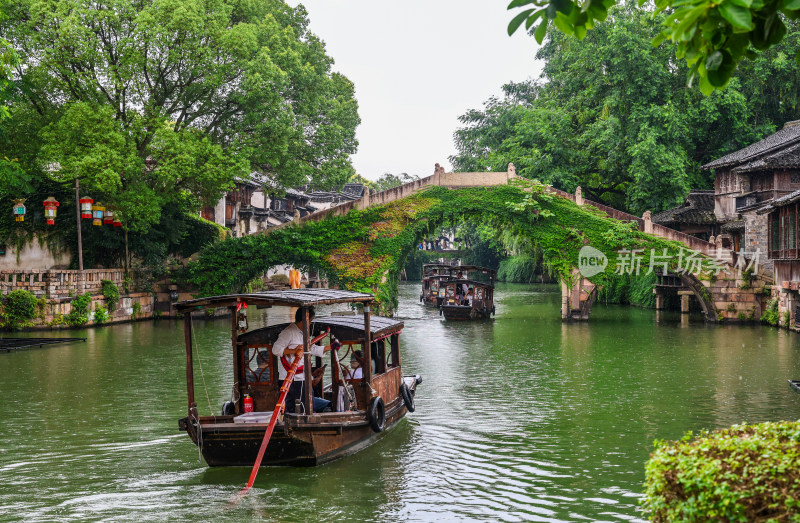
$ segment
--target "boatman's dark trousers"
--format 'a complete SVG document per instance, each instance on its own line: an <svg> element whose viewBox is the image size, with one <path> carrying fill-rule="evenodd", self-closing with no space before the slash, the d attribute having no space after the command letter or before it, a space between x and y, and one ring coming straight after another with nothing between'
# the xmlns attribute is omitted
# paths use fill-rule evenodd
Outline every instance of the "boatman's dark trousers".
<svg viewBox="0 0 800 523"><path fill-rule="evenodd" d="M295 404L296 400L300 400L303 404L303 407L301 407L301 412L303 412L304 402L303 393L303 389L304 381L293 381L288 391L286 399L286 406L285 411L291 413L295 413Z"/></svg>

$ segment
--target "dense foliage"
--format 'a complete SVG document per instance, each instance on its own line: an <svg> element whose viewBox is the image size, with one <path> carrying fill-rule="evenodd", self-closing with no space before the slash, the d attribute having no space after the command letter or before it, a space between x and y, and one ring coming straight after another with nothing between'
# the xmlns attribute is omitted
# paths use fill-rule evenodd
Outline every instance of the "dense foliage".
<svg viewBox="0 0 800 523"><path fill-rule="evenodd" d="M89 307L91 304L92 299L91 294L87 292L74 298L71 302L71 311L64 317L64 321L71 326L81 326L86 324L89 320Z"/></svg>
<svg viewBox="0 0 800 523"><path fill-rule="evenodd" d="M675 43L677 58L684 60L689 69L689 83L697 78L701 90L707 94L726 85L739 62L745 58L753 58L757 53L779 44L787 33L786 21L800 19L800 0L695 0L688 2L684 0L655 0L655 13L662 15L660 33L653 40L654 46L667 39ZM629 0L512 0L508 9L523 8L510 22L508 30L511 35L524 23L528 31L539 21L533 32L535 39L541 44L551 24L564 33L584 40L588 31L615 14L611 7L618 3L625 4L634 9L634 3ZM637 0L638 8L654 5L646 0ZM794 54L795 59L800 63L800 54Z"/></svg>
<svg viewBox="0 0 800 523"><path fill-rule="evenodd" d="M627 274L623 275L607 275L603 284L599 289L598 294L597 301L601 303L608 303L634 305L639 307L650 308L654 308L656 300L653 291L653 285L658 281L654 272L650 274L636 277ZM674 298L669 295L665 296L667 308L672 305L669 301Z"/></svg>
<svg viewBox="0 0 800 523"><path fill-rule="evenodd" d="M277 186L295 186L310 183L325 187L344 183L353 172L348 156L356 149L355 128L359 122L352 83L332 70L332 62L320 40L310 32L304 7L291 8L280 0L156 0L89 3L74 0L3 0L4 17L0 19L0 54L4 40L9 42L9 52L18 55L2 105L8 105L9 117L0 121L0 202L13 197L28 197L30 209L38 209L46 196L53 195L62 203L59 214L74 217L74 209L64 208L64 202L74 199L74 182L79 179L82 192L113 209L127 231L146 237L153 230L173 229L180 216L217 201L237 177L247 178L253 170L268 172ZM25 241L31 235L5 226L0 240ZM175 245L149 235L146 240L164 252ZM60 229L54 234L64 241L70 230ZM10 213L0 213L4 222Z"/></svg>
<svg viewBox="0 0 800 523"><path fill-rule="evenodd" d="M524 255L518 255L506 258L500 262L497 274L497 280L502 282L525 283L530 283L536 281L541 272L538 259Z"/></svg>
<svg viewBox="0 0 800 523"><path fill-rule="evenodd" d="M690 188L712 188L712 175L699 169L702 164L750 144L800 115L800 71L791 59L800 48L800 23L789 22L787 35L780 45L742 64L726 89L706 97L685 86L686 67L675 59L674 51L664 44L654 47L649 43L659 31L665 15L655 16L625 4L611 9L609 19L589 33L583 41L554 31L536 56L545 63L540 80L504 86L505 97L490 99L481 110L471 110L459 118L464 126L454 134L458 153L450 159L457 171L501 171L512 161L520 175L545 182L571 192L580 184L588 198L640 215L646 210L656 212L680 203Z"/></svg>
<svg viewBox="0 0 800 523"><path fill-rule="evenodd" d="M107 309L109 311L114 311L118 302L120 298L120 293L118 287L112 281L108 280L101 280L101 285L102 293L106 301Z"/></svg>
<svg viewBox="0 0 800 523"><path fill-rule="evenodd" d="M32 293L26 290L14 290L4 297L2 301L2 307L0 310L0 326L10 330L15 330L30 325L32 320L36 317L38 300Z"/></svg>
<svg viewBox="0 0 800 523"><path fill-rule="evenodd" d="M769 521L800 521L800 422L777 422L754 425L736 425L730 428L713 432L704 432L695 437L690 433L679 442L656 441L656 449L646 467L646 495L642 504L653 522L686 521L715 521L738 522Z"/></svg>
<svg viewBox="0 0 800 523"><path fill-rule="evenodd" d="M439 187L433 187L392 203L304 224L277 229L269 234L230 239L214 245L203 251L197 262L190 265L188 277L199 287L199 295L215 295L239 291L251 280L276 265L291 264L300 268L314 268L326 273L331 280L349 289L373 292L384 307L390 310L397 306L397 282L407 257L420 240L443 226L454 226L462 222L483 223L498 230L503 229L515 236L529 239L542 254L542 259L549 272L571 283L579 251L587 243L609 255L619 249L636 247L662 249L676 254L682 245L645 234L628 224L610 218L594 208L578 206L570 200L547 193L543 185L521 181L511 185L451 190ZM608 273L614 270L614 258L610 255ZM602 274L595 277L598 282L606 276Z"/></svg>

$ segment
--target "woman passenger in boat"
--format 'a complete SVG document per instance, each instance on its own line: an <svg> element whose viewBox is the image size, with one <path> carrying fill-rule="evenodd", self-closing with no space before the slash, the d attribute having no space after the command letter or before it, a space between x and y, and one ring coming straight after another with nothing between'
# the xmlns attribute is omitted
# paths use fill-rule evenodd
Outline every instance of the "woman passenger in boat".
<svg viewBox="0 0 800 523"><path fill-rule="evenodd" d="M295 322L288 325L279 335L272 348L272 353L279 358L279 385L284 381L293 361L295 356L303 356L303 334L302 329L303 309L299 308L295 315ZM294 413L296 400L304 401L303 389L304 385L304 366L299 365L286 397L286 412ZM312 345L308 348L312 356L320 357L332 349L331 345L322 346L318 345ZM308 307L309 321L313 321L315 314L314 307ZM326 401L326 407L331 403L321 398L314 398L314 408L321 404L317 400ZM305 403L302 407L305 411Z"/></svg>
<svg viewBox="0 0 800 523"><path fill-rule="evenodd" d="M474 297L474 289L470 288L467 293L464 299L464 303L469 306L471 307L473 303Z"/></svg>
<svg viewBox="0 0 800 523"><path fill-rule="evenodd" d="M351 370L348 373L347 379L363 379L363 370L361 367L361 360L363 360L363 353L359 350L355 350L351 356L350 363Z"/></svg>

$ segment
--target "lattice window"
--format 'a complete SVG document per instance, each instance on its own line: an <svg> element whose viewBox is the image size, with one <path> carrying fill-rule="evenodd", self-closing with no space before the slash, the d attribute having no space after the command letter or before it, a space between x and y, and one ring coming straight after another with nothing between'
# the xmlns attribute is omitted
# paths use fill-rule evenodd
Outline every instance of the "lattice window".
<svg viewBox="0 0 800 523"><path fill-rule="evenodd" d="M257 347L249 347L245 349L245 377L247 382L267 383L271 383L271 345Z"/></svg>

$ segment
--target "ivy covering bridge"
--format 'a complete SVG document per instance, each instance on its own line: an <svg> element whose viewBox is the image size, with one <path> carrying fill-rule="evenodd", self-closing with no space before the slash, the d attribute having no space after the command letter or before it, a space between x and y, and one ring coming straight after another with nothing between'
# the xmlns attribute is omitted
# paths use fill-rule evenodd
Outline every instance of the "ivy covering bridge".
<svg viewBox="0 0 800 523"><path fill-rule="evenodd" d="M421 240L442 226L450 226L466 221L487 223L529 238L541 249L545 266L564 283L571 287L575 285L579 250L585 245L590 245L608 255L616 251L638 249L666 253L675 259L685 245L641 232L636 223L615 220L590 205L578 205L569 199L554 194L545 185L515 177L509 184L451 189L433 186L387 204L307 222L273 230L268 234L229 239L206 248L189 268L190 279L204 296L239 292L252 280L274 266L286 264L305 269L314 269L324 272L333 283L347 289L375 293L384 313L397 309L397 286L406 258ZM609 267L591 280L601 283L615 268L613 257L609 256Z"/></svg>

